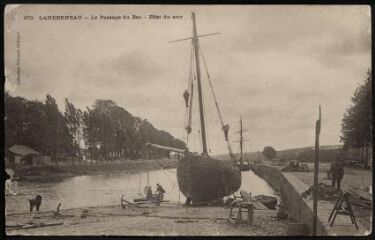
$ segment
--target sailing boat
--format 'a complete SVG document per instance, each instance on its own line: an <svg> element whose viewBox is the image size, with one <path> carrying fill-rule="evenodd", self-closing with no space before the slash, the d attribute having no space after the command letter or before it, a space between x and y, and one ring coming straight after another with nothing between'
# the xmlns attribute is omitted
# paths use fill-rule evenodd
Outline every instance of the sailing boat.
<svg viewBox="0 0 375 240"><path fill-rule="evenodd" d="M211 81L209 81L221 123L228 146L229 151L232 159L228 162L217 160L209 156L207 150L203 100L202 94L199 50L199 38L196 27L195 12L192 13L193 29L192 46L194 50L192 54L195 60L195 70L198 95L199 110L202 144L202 154L200 155L191 153L187 151L184 157L177 163L177 179L180 190L187 199L187 204L214 201L230 195L237 191L241 184L241 174L231 150L228 139L228 135L229 125L224 125L212 86ZM189 109L189 120L186 129L189 135L191 131L191 122L193 86L193 81L191 81L190 94L190 106L185 91L185 96L186 105ZM208 80L209 75L207 71Z"/></svg>
<svg viewBox="0 0 375 240"><path fill-rule="evenodd" d="M243 142L248 141L243 139L243 132L247 130L243 130L242 121L242 117L240 117L240 122L239 120L240 125L240 129L238 133L240 134L240 141L239 139L240 145L240 153L239 158L238 165L240 169L240 171L249 171L250 169L250 165L248 160L247 158L246 164L244 163L243 158Z"/></svg>
<svg viewBox="0 0 375 240"><path fill-rule="evenodd" d="M191 125L194 87L194 80L196 80L198 93L198 102L200 122L202 150L202 154L190 153L187 147L185 150L148 143L145 145L157 148L177 152L185 154L177 163L177 177L178 185L180 190L186 198L186 204L195 204L220 200L224 197L232 194L240 188L242 179L240 170L238 166L237 161L231 150L231 147L228 138L229 125L224 123L212 86L203 56L200 52L199 39L201 37L210 36L218 33L199 35L198 37L196 25L195 14L193 11L192 15L193 29L193 37L172 41L170 42L175 42L185 40L192 40L192 49L191 54L189 83L188 88L183 95L184 96L188 119L186 128L187 136L191 133L192 129ZM209 156L207 149L205 120L201 81L200 60L201 55L205 66L210 87L215 103L228 148L231 161L224 161L215 159ZM188 137L186 142L188 144Z"/></svg>

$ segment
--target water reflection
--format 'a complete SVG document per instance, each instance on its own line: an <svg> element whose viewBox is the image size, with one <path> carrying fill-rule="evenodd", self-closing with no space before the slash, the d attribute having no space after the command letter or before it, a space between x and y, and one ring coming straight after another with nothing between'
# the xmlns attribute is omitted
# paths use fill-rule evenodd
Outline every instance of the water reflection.
<svg viewBox="0 0 375 240"><path fill-rule="evenodd" d="M185 198L179 191L176 176L176 169L168 169L164 170L157 170L148 172L134 173L125 173L127 172L97 175L72 177L56 183L45 183L19 182L19 194L16 196L6 196L6 202L8 213L28 211L28 199L38 194L43 195L42 210L51 210L55 209L58 203L62 203L62 209L92 206L113 205L120 204L120 196L125 193L125 198L130 200L142 196L144 187L149 183L155 192L157 183L161 184L166 191L165 199L174 202L185 202ZM251 171L242 172L242 185L240 189L250 192L254 195L264 194L265 195L274 195L272 188L266 182Z"/></svg>

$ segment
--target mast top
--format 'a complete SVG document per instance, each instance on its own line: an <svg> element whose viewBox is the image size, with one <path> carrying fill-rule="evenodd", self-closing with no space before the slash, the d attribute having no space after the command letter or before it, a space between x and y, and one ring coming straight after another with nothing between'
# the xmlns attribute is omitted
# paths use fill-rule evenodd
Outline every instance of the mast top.
<svg viewBox="0 0 375 240"><path fill-rule="evenodd" d="M210 36L215 35L222 34L219 32L214 32L216 33L212 33L199 35L196 34L195 36L191 37L184 38L170 41L168 42L171 43L187 40L194 39L194 38L198 39L198 38ZM193 21L194 24L195 22L195 12L191 12L191 17Z"/></svg>

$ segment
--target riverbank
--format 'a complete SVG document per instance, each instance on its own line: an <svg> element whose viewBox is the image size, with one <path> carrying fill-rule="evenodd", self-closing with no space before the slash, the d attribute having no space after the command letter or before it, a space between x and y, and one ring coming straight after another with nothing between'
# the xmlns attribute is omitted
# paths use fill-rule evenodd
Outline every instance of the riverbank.
<svg viewBox="0 0 375 240"><path fill-rule="evenodd" d="M312 213L312 199L303 199L300 195L313 185L314 168L312 164L309 165L310 172L283 172L279 171L285 166L279 166L268 162L261 165L253 165L253 168L258 175L266 180L270 184L281 191L282 199L287 207L289 213L297 220L311 225ZM355 216L361 227L357 232L347 216L339 216L336 224L332 227L327 226L327 219L335 204L335 199L328 201L319 201L318 212L318 216L320 223L321 234L326 235L365 235L371 232L372 222L372 209L365 208L352 204ZM341 185L343 189L367 187L372 188L372 171L357 168L345 167L345 174ZM324 184L331 185L331 180L327 179L327 172L330 164L324 163L320 165L319 182ZM301 214L301 211L306 213Z"/></svg>
<svg viewBox="0 0 375 240"><path fill-rule="evenodd" d="M162 159L149 159L129 160L109 162L110 163L103 162L91 164L90 162L85 162L78 164L50 165L19 167L15 169L15 180L20 181L52 182L61 180L65 178L76 176L101 174L109 172L114 173L124 171L131 173L142 171L148 171L169 168L175 168L177 164L178 159L170 159L164 158Z"/></svg>
<svg viewBox="0 0 375 240"><path fill-rule="evenodd" d="M11 214L6 217L6 231L7 235L148 235L152 236L157 235L171 236L194 235L219 235L232 236L236 235L253 236L279 236L286 235L288 220L277 220L276 216L277 210L255 210L253 226L247 227L245 223L237 228L227 220L230 208L223 206L189 207L175 203L163 203L158 207L152 204L135 207L133 206L122 210L121 205L96 207L88 207L86 216L81 218L83 208L69 209L61 211L61 216L55 216L53 212L49 211L34 213L19 213ZM27 224L31 222L35 225L43 223L50 223L59 225L30 228Z"/></svg>

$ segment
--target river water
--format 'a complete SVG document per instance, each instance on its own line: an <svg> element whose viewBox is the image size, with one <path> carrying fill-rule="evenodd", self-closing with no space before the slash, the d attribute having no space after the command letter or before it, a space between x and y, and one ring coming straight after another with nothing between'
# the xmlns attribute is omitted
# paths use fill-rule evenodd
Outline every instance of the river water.
<svg viewBox="0 0 375 240"><path fill-rule="evenodd" d="M166 191L165 200L172 202L185 202L185 197L179 191L176 176L176 169L167 169L163 170L156 170L148 172L130 173L124 172L120 172L108 174L79 176L67 178L59 182L48 183L30 182L18 182L18 194L14 196L10 195L6 195L6 206L8 214L12 213L29 211L29 206L28 199L39 194L43 197L41 211L56 209L58 203L62 203L62 209L78 208L83 207L113 205L120 204L120 196L125 193L125 199L132 201L135 198L142 197L144 187L149 183L152 187L154 192L156 188L156 183L161 184ZM240 190L251 192L253 196L261 194L274 196L274 191L263 179L256 175L251 171L246 171L242 173L242 183Z"/></svg>

